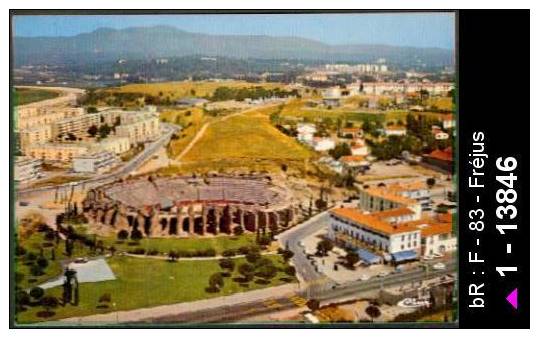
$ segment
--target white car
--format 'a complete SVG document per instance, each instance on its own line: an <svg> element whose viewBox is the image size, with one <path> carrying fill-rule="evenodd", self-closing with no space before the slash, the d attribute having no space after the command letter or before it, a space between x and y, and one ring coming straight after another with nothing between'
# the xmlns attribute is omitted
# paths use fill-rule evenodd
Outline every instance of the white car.
<svg viewBox="0 0 539 348"><path fill-rule="evenodd" d="M444 270L446 269L446 265L443 263L435 263L437 264L433 265L433 269L438 270Z"/></svg>
<svg viewBox="0 0 539 348"><path fill-rule="evenodd" d="M364 274L360 276L359 280L364 281L366 281L370 279L370 277L366 274Z"/></svg>
<svg viewBox="0 0 539 348"><path fill-rule="evenodd" d="M379 277L385 277L389 275L389 272L387 271L383 271L379 273L378 276Z"/></svg>
<svg viewBox="0 0 539 348"><path fill-rule="evenodd" d="M423 260L428 261L428 260L432 260L434 258L432 256L428 255L427 255L423 257Z"/></svg>

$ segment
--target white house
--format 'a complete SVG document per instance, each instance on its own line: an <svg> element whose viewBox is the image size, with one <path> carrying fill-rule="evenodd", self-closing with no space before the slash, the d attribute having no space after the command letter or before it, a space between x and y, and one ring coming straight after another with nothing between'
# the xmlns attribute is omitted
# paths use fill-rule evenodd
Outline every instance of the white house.
<svg viewBox="0 0 539 348"><path fill-rule="evenodd" d="M448 129L455 128L456 126L456 122L452 114L448 114L443 116L443 127L444 129Z"/></svg>
<svg viewBox="0 0 539 348"><path fill-rule="evenodd" d="M312 141L313 147L316 151L321 152L330 150L334 148L335 148L335 141L330 138L319 138L315 137Z"/></svg>
<svg viewBox="0 0 539 348"><path fill-rule="evenodd" d="M308 123L299 123L297 126L297 139L301 142L307 143L311 143L313 140L314 135L316 132L316 127L314 124Z"/></svg>
<svg viewBox="0 0 539 348"><path fill-rule="evenodd" d="M354 145L351 146L351 151L352 155L357 156L366 156L369 154L369 150L368 148L363 141L356 141Z"/></svg>
<svg viewBox="0 0 539 348"><path fill-rule="evenodd" d="M388 136L403 136L407 134L407 131L405 127L403 126L394 125L390 126L386 126L384 130L385 135Z"/></svg>

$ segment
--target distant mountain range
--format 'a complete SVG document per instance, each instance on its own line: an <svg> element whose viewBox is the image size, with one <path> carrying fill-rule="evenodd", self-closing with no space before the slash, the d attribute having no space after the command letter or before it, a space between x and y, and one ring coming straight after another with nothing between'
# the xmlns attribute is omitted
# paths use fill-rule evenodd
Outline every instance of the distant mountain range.
<svg viewBox="0 0 539 348"><path fill-rule="evenodd" d="M124 59L145 59L178 57L194 55L220 56L233 58L302 59L324 61L372 62L384 57L389 64L410 65L444 66L454 64L454 51L445 49L435 48L402 47L383 45L329 45L318 41L296 37L277 37L250 35L213 35L188 32L167 26L156 26L154 27L135 27L118 30L107 28L101 28L91 32L69 37L14 37L14 54L16 66L31 64L81 64Z"/></svg>

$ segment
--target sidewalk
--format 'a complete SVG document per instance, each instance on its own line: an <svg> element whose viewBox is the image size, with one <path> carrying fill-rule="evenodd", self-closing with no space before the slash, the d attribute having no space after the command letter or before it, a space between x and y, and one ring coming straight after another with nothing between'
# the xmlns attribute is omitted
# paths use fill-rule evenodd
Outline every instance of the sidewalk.
<svg viewBox="0 0 539 348"><path fill-rule="evenodd" d="M165 305L154 307L107 313L82 317L75 317L63 319L55 322L47 322L48 325L92 325L122 323L145 321L161 317L175 315L225 306L230 306L265 300L272 297L290 295L294 294L297 289L297 284L286 284L280 286L238 293L228 296L224 296L216 298L196 301Z"/></svg>

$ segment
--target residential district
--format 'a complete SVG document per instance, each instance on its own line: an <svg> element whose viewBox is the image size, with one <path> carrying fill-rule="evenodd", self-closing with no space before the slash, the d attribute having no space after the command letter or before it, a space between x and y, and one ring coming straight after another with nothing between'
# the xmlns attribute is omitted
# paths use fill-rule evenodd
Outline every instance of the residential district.
<svg viewBox="0 0 539 348"><path fill-rule="evenodd" d="M19 101L13 112L17 142L14 169L16 232L15 266L17 324L30 325L44 321L70 325L90 325L98 323L203 323L228 322L261 323L407 322L422 321L446 322L455 320L456 298L455 294L457 235L455 220L456 203L452 148L456 130L452 81L430 81L427 74L412 69L396 74L384 63L367 64L327 64L307 69L292 82L249 82L237 79L190 80L81 89L41 82L15 88ZM24 103L23 99L45 94L40 100ZM353 80L341 82L343 74Z"/></svg>

